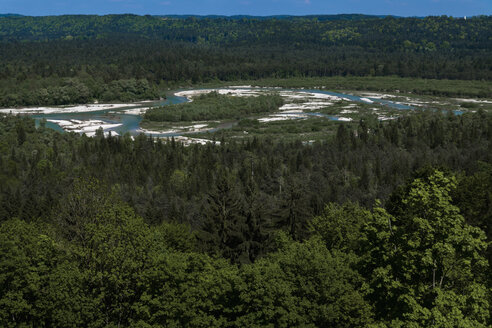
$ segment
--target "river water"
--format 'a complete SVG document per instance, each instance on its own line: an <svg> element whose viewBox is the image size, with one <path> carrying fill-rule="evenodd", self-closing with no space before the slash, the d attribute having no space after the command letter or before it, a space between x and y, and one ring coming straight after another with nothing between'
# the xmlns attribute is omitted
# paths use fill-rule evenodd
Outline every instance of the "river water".
<svg viewBox="0 0 492 328"><path fill-rule="evenodd" d="M82 121L95 120L103 121L109 124L122 124L119 126L104 131L113 131L121 135L128 133L135 135L142 133L139 126L143 118L139 115L125 113L124 111L132 107L130 106L123 109L114 109L97 111L74 113L36 114L32 115L38 125L42 119L51 120L78 120ZM353 95L313 89L270 89L273 91L280 91L305 92L317 94L324 94L339 97L353 102L366 103L372 103L382 105L395 109L404 110L414 109L413 107L378 98L364 97ZM184 97L178 97L171 93L165 100L147 103L136 106L132 108L144 108L183 103L189 101ZM325 117L331 120L338 120L337 116L314 112L307 112L303 114L311 116ZM191 134L190 133L151 133L156 137L165 137L178 136L184 134ZM45 126L64 133L64 131L58 124L51 122L47 122ZM208 131L213 132L218 130L232 127L235 124L230 122L221 125L217 128ZM259 90L253 88L251 90Z"/></svg>

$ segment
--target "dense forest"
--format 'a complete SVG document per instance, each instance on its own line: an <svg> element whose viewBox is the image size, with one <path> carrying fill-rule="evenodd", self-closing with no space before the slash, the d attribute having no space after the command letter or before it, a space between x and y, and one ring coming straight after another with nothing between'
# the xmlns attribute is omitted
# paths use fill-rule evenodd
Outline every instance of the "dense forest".
<svg viewBox="0 0 492 328"><path fill-rule="evenodd" d="M162 89L182 85L266 78L289 78L341 76L390 76L491 81L492 77L492 17L484 16L467 19L448 17L404 18L352 17L357 19L324 19L316 16L266 19L252 18L185 18L121 15L102 16L0 17L0 106L50 105L76 103L91 100L137 100L157 97L155 88ZM57 96L62 90L64 97Z"/></svg>
<svg viewBox="0 0 492 328"><path fill-rule="evenodd" d="M295 326L380 327L384 326L483 327L490 325L491 284L486 237L490 238L492 175L492 115L481 112L455 116L426 110L390 122L362 121L354 128L342 123L333 139L312 144L255 139L186 146L172 141L167 143L142 135L133 140L129 136L104 138L102 131L94 138L34 126L33 120L9 115L0 119L0 305L1 326L92 326L185 326L194 327Z"/></svg>
<svg viewBox="0 0 492 328"><path fill-rule="evenodd" d="M193 102L168 106L151 108L145 112L144 119L151 121L166 122L195 121L214 120L228 118L240 118L245 115L252 115L260 113L267 113L277 111L283 105L284 101L278 94L263 95L256 97L232 97L218 94L216 91L210 93L201 95L192 100Z"/></svg>

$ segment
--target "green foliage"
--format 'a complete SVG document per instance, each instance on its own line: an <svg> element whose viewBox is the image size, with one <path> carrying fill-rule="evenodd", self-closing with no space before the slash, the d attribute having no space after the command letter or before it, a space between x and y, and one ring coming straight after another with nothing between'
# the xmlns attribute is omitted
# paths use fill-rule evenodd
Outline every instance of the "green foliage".
<svg viewBox="0 0 492 328"><path fill-rule="evenodd" d="M490 223L492 219L492 165L482 162L478 172L470 176L461 176L458 182L458 186L454 191L453 199L468 223L472 225L480 227L486 234L489 242L488 257L489 263L492 263L492 248L490 242L492 239L492 226Z"/></svg>
<svg viewBox="0 0 492 328"><path fill-rule="evenodd" d="M139 287L142 270L148 266L152 247L159 247L158 243L152 244L149 228L140 217L135 216L134 211L127 207L115 204L101 211L97 216L97 220L87 224L87 242L77 250L78 255L77 262L80 266L84 291L89 297L89 314L93 316L86 319L91 321L91 326L97 327L111 324L116 325L127 324L134 315L134 302L142 292L142 287Z"/></svg>
<svg viewBox="0 0 492 328"><path fill-rule="evenodd" d="M279 193L277 203L277 207L273 215L274 217L274 223L279 227L284 227L295 240L302 240L306 235L307 219L312 216L312 210L309 206L309 199L305 192L306 186L306 182L295 176L288 176L279 182ZM301 154L297 154L293 160L294 161L293 166L297 167L301 165Z"/></svg>
<svg viewBox="0 0 492 328"><path fill-rule="evenodd" d="M153 237L156 242L163 246L163 249L170 249L182 252L191 252L196 250L196 237L190 226L183 224L178 224L164 222L157 226L153 228Z"/></svg>
<svg viewBox="0 0 492 328"><path fill-rule="evenodd" d="M248 233L248 229L255 229L255 227L248 225L248 215L245 200L242 199L237 179L234 175L228 172L219 172L221 173L215 186L208 194L202 211L203 221L202 230L199 236L200 242L208 253L213 254L217 254L223 257L228 258L236 262L249 262L251 259L249 255L250 250L248 237L255 237Z"/></svg>
<svg viewBox="0 0 492 328"><path fill-rule="evenodd" d="M344 327L362 327L371 322L371 308L364 300L361 292L362 280L360 276L350 268L353 258L337 251L330 252L319 239L314 238L304 243L289 242L277 252L271 254L266 258L260 260L254 265L245 267L242 276L248 287L241 294L241 299L244 303L243 311L247 313L239 319L238 326L265 327L290 327L294 326L313 327L325 327L329 326Z"/></svg>
<svg viewBox="0 0 492 328"><path fill-rule="evenodd" d="M85 244L87 237L87 230L89 225L95 223L100 212L109 206L113 201L108 193L104 190L104 186L96 179L90 179L86 180L80 179L75 180L69 193L67 193L56 211L57 221L61 231L69 240L76 240Z"/></svg>
<svg viewBox="0 0 492 328"><path fill-rule="evenodd" d="M236 97L225 95L221 95L216 92L211 92L194 98L192 102L157 108L152 108L146 111L144 118L150 121L168 121L172 122L187 121L198 121L237 118L252 116L256 114L272 112L277 111L279 107L283 105L283 99L278 95L274 94L255 97Z"/></svg>
<svg viewBox="0 0 492 328"><path fill-rule="evenodd" d="M314 234L319 235L321 239L325 242L328 249L335 249L342 250L346 252L357 250L359 246L359 242L362 229L371 217L371 213L365 209L355 204L349 202L341 206L335 203L329 203L325 208L322 214L314 218L310 223L310 231Z"/></svg>
<svg viewBox="0 0 492 328"><path fill-rule="evenodd" d="M0 227L0 325L4 327L16 327L28 324L40 326L59 307L65 307L61 299L56 298L59 296L55 281L51 277L51 272L63 261L64 253L61 248L38 224L25 222L18 219L13 219L4 223Z"/></svg>
<svg viewBox="0 0 492 328"><path fill-rule="evenodd" d="M235 315L238 294L237 285L241 284L237 268L230 265L224 260L214 260L205 255L190 253L177 253L154 253L151 267L142 273L142 284L147 287L135 305L138 320L134 320L136 323L154 326L181 327L222 327L229 326Z"/></svg>
<svg viewBox="0 0 492 328"><path fill-rule="evenodd" d="M171 17L167 18L129 15L109 15L103 16L13 17L7 17L0 20L1 34L1 41L25 41L80 40L109 39L113 35L131 35L153 39L186 41L201 44L223 45L227 46L252 43L267 44L273 40L305 46L309 44L348 46L357 45L376 49L382 45L386 51L391 45L415 51L428 51L439 48L443 50L469 48L483 48L489 45L491 18L486 16L475 17L468 20L444 16L420 18L397 18L357 17L360 19L326 19L322 16L296 17L289 19L278 19L274 17L263 19L256 17L233 19L207 17L199 19L195 17Z"/></svg>
<svg viewBox="0 0 492 328"><path fill-rule="evenodd" d="M0 106L5 107L56 105L84 104L96 101L112 102L113 101L125 101L127 102L140 100L155 99L159 97L155 87L150 85L146 79L135 79L115 80L110 83L106 84L102 81L85 75L80 77L62 78L53 78L29 80L19 82L10 80L0 81Z"/></svg>
<svg viewBox="0 0 492 328"><path fill-rule="evenodd" d="M484 283L475 272L487 272L488 264L483 255L486 247L485 235L480 229L466 224L457 207L452 205L450 193L456 186L455 178L445 176L441 171L434 171L425 178L414 179L401 199L402 212L395 218L382 209L376 209L372 219L365 230L363 242L364 250L361 270L366 273L372 290L369 298L374 301L377 316L390 321L412 323L419 326L451 327L460 322L467 326L485 327L489 318L489 305L485 296L487 292Z"/></svg>
<svg viewBox="0 0 492 328"><path fill-rule="evenodd" d="M213 255L220 255L237 263L250 263L267 252L270 248L272 240L272 214L268 203L265 203L266 194L259 188L253 180L254 170L252 159L244 159L245 163L249 162L239 174L223 168L218 170L215 185L208 191L200 214L202 222L198 236L202 249ZM241 189L241 181L246 179L246 184Z"/></svg>
<svg viewBox="0 0 492 328"><path fill-rule="evenodd" d="M97 214L98 219L87 227L87 244L69 243L63 246L68 252L62 252L62 245L47 236L39 233L35 225L16 220L5 222L0 229L2 263L0 267L2 309L0 319L4 326L21 326L25 324L60 327L68 325L93 327L114 326L187 326L191 327L260 326L322 325L362 326L371 321L370 307L358 290L362 285L361 277L349 267L354 258L338 252L330 252L317 238L303 243L294 243L285 236L280 250L257 262L239 269L222 259L213 259L203 254L176 251L166 245L171 241L161 233L162 227L150 228L127 207L115 204Z"/></svg>

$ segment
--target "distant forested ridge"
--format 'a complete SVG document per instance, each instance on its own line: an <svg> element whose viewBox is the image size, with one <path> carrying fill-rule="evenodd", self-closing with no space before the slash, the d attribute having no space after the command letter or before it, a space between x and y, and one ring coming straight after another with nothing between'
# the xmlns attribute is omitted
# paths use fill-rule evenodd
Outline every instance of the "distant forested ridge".
<svg viewBox="0 0 492 328"><path fill-rule="evenodd" d="M218 19L216 18L235 20L247 19L264 20L276 19L289 20L295 20L301 18L312 19L316 19L320 21L333 20L347 20L370 19L375 19L387 17L390 15L384 15L378 16L374 15L354 14L338 14L336 15L308 15L304 16L282 15L261 16L241 15L223 16L225 15L155 15L155 17L169 18L174 19L186 19L190 18L201 19Z"/></svg>
<svg viewBox="0 0 492 328"><path fill-rule="evenodd" d="M287 45L291 42L299 42L304 45L320 45L355 46L369 49L390 50L426 50L431 51L441 49L490 49L490 41L492 17L488 16L472 17L468 19L448 17L405 18L368 16L335 16L331 19L320 16L292 16L287 19L272 17L265 18L247 17L240 18L222 17L191 17L117 15L105 16L78 16L12 17L5 18L0 21L1 41L43 41L65 39L98 39L123 34L153 39L208 43L216 45L230 45L272 43Z"/></svg>
<svg viewBox="0 0 492 328"><path fill-rule="evenodd" d="M125 15L96 16L2 17L0 21L0 106L47 104L60 103L48 94L54 89L61 88L71 81L89 90L88 99L100 99L105 85L113 81L138 80L147 81L151 87L166 87L187 84L267 78L350 76L389 76L492 81L492 16L483 16L466 19L447 17L408 18L343 16L331 19L315 16L280 18L263 18L193 17L183 18ZM70 104L81 100L68 96L61 102ZM26 96L27 90L36 90L29 100ZM142 94L127 98L145 98Z"/></svg>

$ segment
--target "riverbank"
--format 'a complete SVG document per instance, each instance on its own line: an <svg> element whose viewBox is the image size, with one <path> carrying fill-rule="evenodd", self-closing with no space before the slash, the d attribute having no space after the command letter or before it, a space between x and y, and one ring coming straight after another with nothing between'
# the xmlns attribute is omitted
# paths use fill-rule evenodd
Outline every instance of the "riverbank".
<svg viewBox="0 0 492 328"><path fill-rule="evenodd" d="M387 93L399 93L416 95L435 96L457 98L490 98L492 94L492 82L483 80L460 80L432 79L412 78L393 76L351 76L347 77L339 76L331 77L300 77L280 79L278 78L269 78L254 80L233 81L229 82L215 81L207 83L185 85L177 84L171 88L176 89L207 88L223 88L238 85L243 85L261 87L274 87L292 89L298 89L302 88L311 89L329 90L343 92L348 90Z"/></svg>
<svg viewBox="0 0 492 328"><path fill-rule="evenodd" d="M141 106L147 102L139 102L137 103L127 103L105 104L85 104L70 106L48 107L34 107L12 108L0 108L0 113L7 114L54 114L79 113L94 112L110 110L119 110L127 108L128 113L136 113L134 107Z"/></svg>
<svg viewBox="0 0 492 328"><path fill-rule="evenodd" d="M398 92L351 91L344 93L322 90L318 88L285 89L274 86L233 85L229 87L183 90L168 93L167 101L111 104L92 104L64 107L45 107L16 109L23 114L32 114L38 120L46 119L49 127L55 126L60 130L94 136L97 129L102 128L106 135L111 131L112 135L129 133L135 135L142 133L159 138L183 136L219 140L224 136L235 138L269 135L289 135L293 138L299 137L303 140L317 140L331 136L336 126L336 121L352 125L361 120L376 120L383 121L392 120L408 114L410 110L424 109L452 111L459 114L468 111L485 110L492 109L492 100L484 98L453 98L430 96L420 96ZM164 114L168 115L171 108L184 109L199 107L204 94L217 93L217 105L213 101L208 104L210 117L196 119L193 113L187 110L182 113L190 117L177 119L156 121L141 119L150 108L160 107ZM248 100L236 109L236 113L231 116L232 105L235 98L253 98L258 100L270 95L282 98L282 102L273 110L237 110L250 105ZM213 112L220 107L225 117ZM190 102L186 105L174 105ZM201 96L200 101L193 101Z"/></svg>

